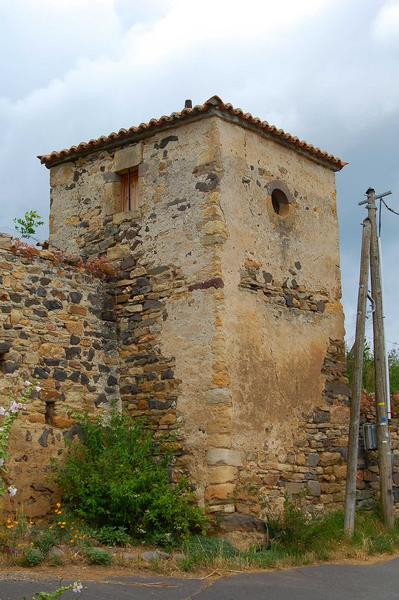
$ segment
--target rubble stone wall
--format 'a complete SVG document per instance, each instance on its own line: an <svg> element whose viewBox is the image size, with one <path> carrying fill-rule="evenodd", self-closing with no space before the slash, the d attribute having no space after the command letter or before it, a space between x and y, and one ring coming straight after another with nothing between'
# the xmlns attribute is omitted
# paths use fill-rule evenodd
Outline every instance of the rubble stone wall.
<svg viewBox="0 0 399 600"><path fill-rule="evenodd" d="M50 252L43 251L34 253L17 250L9 237L0 235L0 405L7 406L11 395L18 399L26 379L35 383L43 389L25 408L14 424L10 440L9 479L18 486L18 495L12 500L13 508L20 507L29 516L45 515L56 496L55 484L51 480L50 459L61 455L65 447L65 442L79 432L73 417L75 413L95 413L102 408L108 408L111 401L119 402L118 361L115 319L109 320L110 310L113 314L114 299L104 281L83 270L58 261Z"/></svg>
<svg viewBox="0 0 399 600"><path fill-rule="evenodd" d="M373 450L366 450L363 439L363 425L369 423L376 423L375 399L374 394L364 392L362 396L361 407L360 432L357 483L357 494L358 506L365 509L373 507L379 494L379 477L378 458L377 451ZM399 421L399 394L391 394L391 404L392 418L390 422L390 428L392 455L393 479L393 493L397 512L399 509L399 435L398 431Z"/></svg>
<svg viewBox="0 0 399 600"><path fill-rule="evenodd" d="M99 153L51 169L52 201L50 245L87 256L104 256L118 266L119 279L115 287L120 365L120 389L123 408L135 416L149 417L161 432L170 432L178 459L175 471L190 474L199 502L203 505L208 476L207 454L209 433L207 427L211 405L216 411L225 376L225 365L220 362L220 311L224 301L219 249L228 236L220 206L220 184L223 174L220 164L220 149L217 118L209 118L151 136L123 149ZM119 167L128 164L130 150L133 162L139 161L138 202L136 210L120 213Z"/></svg>

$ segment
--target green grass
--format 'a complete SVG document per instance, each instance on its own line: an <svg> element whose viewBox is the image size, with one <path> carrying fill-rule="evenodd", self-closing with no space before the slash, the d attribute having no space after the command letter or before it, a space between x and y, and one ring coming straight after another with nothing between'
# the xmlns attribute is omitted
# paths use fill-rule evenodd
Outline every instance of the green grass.
<svg viewBox="0 0 399 600"><path fill-rule="evenodd" d="M90 548L86 550L86 557L90 565L97 565L108 566L112 564L112 555L106 551L101 549L94 548Z"/></svg>
<svg viewBox="0 0 399 600"><path fill-rule="evenodd" d="M222 538L192 537L184 546L185 558L178 564L183 571L213 570L217 569L236 570L275 568L304 565L332 560L353 559L365 559L371 556L399 552L399 520L392 531L387 530L376 513L362 512L357 514L355 532L352 541L346 537L343 529L344 521L343 511L339 511L318 517L307 516L294 506L286 503L284 515L278 519L269 520L269 543L263 546L254 547L246 551L238 551L226 540Z"/></svg>

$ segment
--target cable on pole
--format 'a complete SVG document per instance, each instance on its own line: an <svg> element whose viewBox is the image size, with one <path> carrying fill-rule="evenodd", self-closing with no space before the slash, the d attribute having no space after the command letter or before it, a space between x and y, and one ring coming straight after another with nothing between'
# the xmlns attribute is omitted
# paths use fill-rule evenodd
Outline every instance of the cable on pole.
<svg viewBox="0 0 399 600"><path fill-rule="evenodd" d="M385 201L382 198L381 200L386 208L391 212L396 215L399 216L399 212L396 211L387 205Z"/></svg>

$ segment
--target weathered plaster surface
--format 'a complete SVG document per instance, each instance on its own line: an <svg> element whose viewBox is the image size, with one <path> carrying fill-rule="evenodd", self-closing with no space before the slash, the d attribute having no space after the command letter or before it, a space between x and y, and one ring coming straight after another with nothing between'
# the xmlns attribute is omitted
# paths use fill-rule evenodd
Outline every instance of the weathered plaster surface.
<svg viewBox="0 0 399 600"><path fill-rule="evenodd" d="M221 122L220 129L224 177L221 188L222 206L229 236L223 248L222 269L225 286L226 313L223 331L228 355L232 398L232 427L231 446L245 457L245 467L240 473L238 486L230 493L240 511L260 511L260 500L281 502L285 491L300 491L312 497L312 502L325 502L329 499L317 493L314 499L307 482L323 480L323 473L305 465L312 450L309 438L320 432L307 433L306 428L315 410L329 411L330 406L324 396L325 376L322 372L327 351L334 339L343 344L343 314L340 299L339 253L335 198L335 179L333 173L304 157L240 127ZM277 179L289 190L291 199L287 216L279 216L273 209L269 187ZM344 387L343 364L336 362L337 377ZM336 458L338 463L342 463L345 452L342 448ZM331 439L321 448L329 451L332 443Z"/></svg>
<svg viewBox="0 0 399 600"><path fill-rule="evenodd" d="M334 172L258 134L213 116L159 133L124 148L97 153L51 168L51 247L82 257L103 257L115 265L117 277L106 286L115 303L101 316L114 327L118 393L123 409L135 416L147 416L159 432L170 436L170 443L176 454L175 475L189 474L199 501L211 514L260 516L264 503L280 506L285 493L304 496L310 506L337 505L342 500L348 404L343 351L343 315L340 300L340 280ZM130 166L139 166L138 205L134 211L121 213L120 171ZM278 180L288 189L290 201L287 217L275 214L269 194ZM81 306L89 309L88 292L94 284L80 281L84 294ZM106 400L108 384L99 379L97 387L104 386ZM36 298L36 288L25 291Z"/></svg>

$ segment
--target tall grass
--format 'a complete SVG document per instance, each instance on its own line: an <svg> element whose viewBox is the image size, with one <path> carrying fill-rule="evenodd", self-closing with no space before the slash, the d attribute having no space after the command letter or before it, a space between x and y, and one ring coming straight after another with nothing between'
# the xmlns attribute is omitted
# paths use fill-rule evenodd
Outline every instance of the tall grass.
<svg viewBox="0 0 399 600"><path fill-rule="evenodd" d="M393 530L386 530L377 513L363 512L358 513L353 539L349 540L344 533L344 516L342 510L321 516L313 516L304 512L298 507L287 501L283 514L276 518L268 519L269 540L267 544L251 548L247 551L237 551L226 539L195 536L185 543L185 557L179 567L186 571L193 571L203 569L237 570L286 567L303 565L332 560L351 559L364 559L381 554L391 554L399 550L399 521Z"/></svg>

